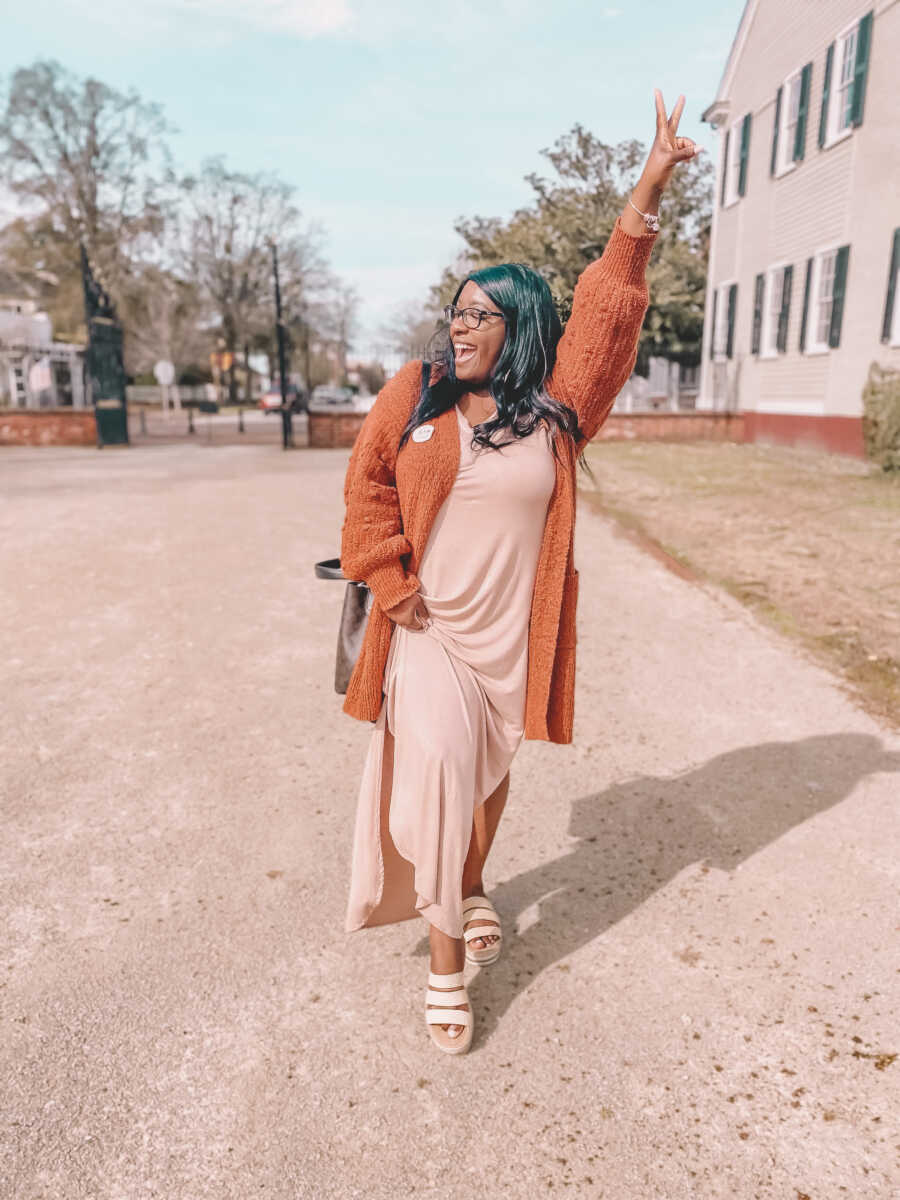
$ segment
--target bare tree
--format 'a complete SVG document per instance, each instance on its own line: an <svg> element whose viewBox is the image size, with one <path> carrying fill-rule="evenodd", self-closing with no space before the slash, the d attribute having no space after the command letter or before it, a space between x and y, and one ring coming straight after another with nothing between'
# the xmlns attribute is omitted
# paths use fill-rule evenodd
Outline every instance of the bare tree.
<svg viewBox="0 0 900 1200"><path fill-rule="evenodd" d="M284 307L288 317L302 307L311 285L324 270L316 231L303 226L300 213L293 200L294 189L272 173L247 174L229 170L221 158L206 160L197 176L189 176L180 182L185 204L183 220L184 261L188 274L202 287L220 321L225 346L233 361L239 349L250 340L255 341L273 326L271 244L274 240L278 247ZM229 375L229 396L232 403L238 399L233 365Z"/></svg>
<svg viewBox="0 0 900 1200"><path fill-rule="evenodd" d="M78 244L82 240L114 294L130 253L141 239L158 232L164 219L163 187L170 176L169 156L164 137L172 131L158 105L143 101L134 90L124 94L91 77L80 79L54 61L38 61L13 73L0 123L0 176L6 188L40 228L46 255L57 260L48 269L78 262Z"/></svg>
<svg viewBox="0 0 900 1200"><path fill-rule="evenodd" d="M402 303L394 307L388 320L382 323L380 330L380 337L391 350L401 353L408 359L420 357L433 334L438 320L438 314L431 302L418 302Z"/></svg>

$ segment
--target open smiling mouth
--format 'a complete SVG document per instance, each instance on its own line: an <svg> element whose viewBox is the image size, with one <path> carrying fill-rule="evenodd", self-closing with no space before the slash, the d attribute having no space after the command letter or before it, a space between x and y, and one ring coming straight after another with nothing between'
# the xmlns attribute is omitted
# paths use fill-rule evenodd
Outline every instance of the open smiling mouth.
<svg viewBox="0 0 900 1200"><path fill-rule="evenodd" d="M465 363L473 358L477 352L475 347L469 344L463 343L457 343L454 345L455 359L457 364Z"/></svg>

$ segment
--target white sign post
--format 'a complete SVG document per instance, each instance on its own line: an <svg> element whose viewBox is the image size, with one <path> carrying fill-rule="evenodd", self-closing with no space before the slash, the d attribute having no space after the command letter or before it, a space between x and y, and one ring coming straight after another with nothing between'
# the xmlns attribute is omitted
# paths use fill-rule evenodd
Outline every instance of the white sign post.
<svg viewBox="0 0 900 1200"><path fill-rule="evenodd" d="M168 417L170 401L170 390L175 380L175 369L173 363L167 360L160 360L155 365L153 371L156 379L162 390L162 398L163 414ZM180 399L175 388L175 406L180 409Z"/></svg>

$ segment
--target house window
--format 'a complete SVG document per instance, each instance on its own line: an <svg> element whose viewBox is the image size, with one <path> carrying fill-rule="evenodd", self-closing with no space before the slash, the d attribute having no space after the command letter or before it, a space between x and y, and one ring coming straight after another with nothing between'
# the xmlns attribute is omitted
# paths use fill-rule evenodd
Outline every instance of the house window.
<svg viewBox="0 0 900 1200"><path fill-rule="evenodd" d="M796 139L800 108L801 76L799 72L785 84L786 104L784 134L782 141L782 148L781 165L783 170L794 162L793 152Z"/></svg>
<svg viewBox="0 0 900 1200"><path fill-rule="evenodd" d="M737 122L732 128L730 141L731 145L731 161L729 165L728 184L729 200L734 201L739 198L740 192L741 156L740 154L741 123Z"/></svg>
<svg viewBox="0 0 900 1200"><path fill-rule="evenodd" d="M840 342L849 257L849 245L823 251L808 260L804 296L804 317L801 329L801 348L809 353L819 353L839 346Z"/></svg>
<svg viewBox="0 0 900 1200"><path fill-rule="evenodd" d="M834 277L837 250L819 257L814 287L812 316L814 333L811 342L811 348L826 348L832 315Z"/></svg>
<svg viewBox="0 0 900 1200"><path fill-rule="evenodd" d="M854 70L858 36L858 24L839 43L840 74L837 86L835 135L850 127L852 114Z"/></svg>
<svg viewBox="0 0 900 1200"><path fill-rule="evenodd" d="M751 344L751 352L764 358L770 358L786 351L793 277L793 265L775 266L755 277L754 303Z"/></svg>
<svg viewBox="0 0 900 1200"><path fill-rule="evenodd" d="M721 205L726 206L732 204L745 194L746 190L751 126L751 114L747 113L742 119L735 122L727 129L724 146L721 197Z"/></svg>
<svg viewBox="0 0 900 1200"><path fill-rule="evenodd" d="M778 351L777 341L778 337L779 322L784 301L784 289L785 267L780 267L770 270L767 275L766 300L763 322L762 341L761 351L764 356L775 356Z"/></svg>
<svg viewBox="0 0 900 1200"><path fill-rule="evenodd" d="M737 294L737 285L733 283L725 283L717 287L713 293L713 329L711 343L711 357L717 361L733 357L733 348Z"/></svg>
<svg viewBox="0 0 900 1200"><path fill-rule="evenodd" d="M819 146L825 147L841 139L862 123L868 66L872 37L873 14L869 12L846 30L829 46L826 57L819 135Z"/></svg>

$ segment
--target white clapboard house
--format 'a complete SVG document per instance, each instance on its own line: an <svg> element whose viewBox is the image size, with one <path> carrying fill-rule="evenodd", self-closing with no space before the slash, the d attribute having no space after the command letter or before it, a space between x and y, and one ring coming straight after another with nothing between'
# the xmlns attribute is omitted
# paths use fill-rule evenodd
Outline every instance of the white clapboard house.
<svg viewBox="0 0 900 1200"><path fill-rule="evenodd" d="M810 445L862 455L862 392L871 362L900 368L900 299L897 282L900 265L900 0L748 0L715 101L703 115L718 133L718 160L698 409L743 411L748 439Z"/></svg>

